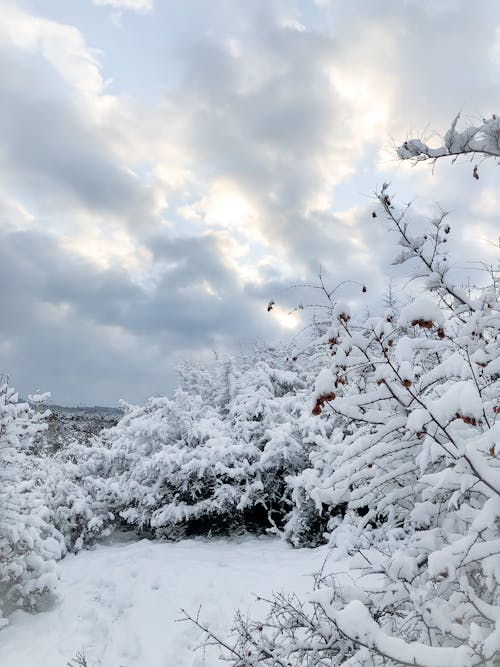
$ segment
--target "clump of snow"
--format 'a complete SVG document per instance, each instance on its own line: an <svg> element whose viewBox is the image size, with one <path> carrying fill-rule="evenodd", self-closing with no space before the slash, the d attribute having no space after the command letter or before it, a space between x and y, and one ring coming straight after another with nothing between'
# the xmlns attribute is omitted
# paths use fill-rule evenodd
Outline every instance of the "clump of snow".
<svg viewBox="0 0 500 667"><path fill-rule="evenodd" d="M431 418L430 414L427 410L420 408L416 408L409 416L407 422L407 427L413 432L420 432L424 426Z"/></svg>
<svg viewBox="0 0 500 667"><path fill-rule="evenodd" d="M323 368L320 372L316 379L315 384L315 392L317 396L322 396L331 393L334 389L335 382L335 378L333 372L328 368Z"/></svg>
<svg viewBox="0 0 500 667"><path fill-rule="evenodd" d="M463 417L468 417L477 421L481 420L483 412L482 400L476 387L472 381L460 381L451 385L443 395L438 399L429 402L428 409L432 414L438 417L440 421L444 423L456 415Z"/></svg>
<svg viewBox="0 0 500 667"><path fill-rule="evenodd" d="M433 300L428 295L424 295L417 298L407 306L402 308L399 320L399 325L404 327L414 323L421 323L420 326L426 326L422 323L431 323L431 326L443 327L445 321L444 316L441 310Z"/></svg>

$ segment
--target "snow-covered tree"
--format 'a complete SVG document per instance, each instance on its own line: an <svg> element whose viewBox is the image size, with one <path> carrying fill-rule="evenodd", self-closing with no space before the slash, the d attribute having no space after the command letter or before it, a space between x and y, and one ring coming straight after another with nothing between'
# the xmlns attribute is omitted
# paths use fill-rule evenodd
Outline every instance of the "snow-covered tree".
<svg viewBox="0 0 500 667"><path fill-rule="evenodd" d="M297 495L311 499L319 515L327 514L333 558L350 558L351 569L348 581L338 575L317 577L315 591L305 600L280 595L271 600L267 620L255 622L237 616L235 645L226 644L226 652L233 665L373 665L408 664L426 667L500 665L500 296L495 272L484 284L465 293L451 278L445 244L452 229L442 213L420 231L409 207L398 209L386 184L377 196L383 214L374 215L390 222L397 234L400 248L395 263L414 263L414 277L420 277L421 293L396 316L392 311L356 324L346 306L336 304L331 325L322 340L331 350L332 358L316 378L313 413L320 419L331 413L339 420L326 448L323 444L310 453L311 466L297 475L293 483ZM447 154L488 151L492 146L479 143L494 134L495 117L479 131L475 127L455 137L455 124L446 137Z"/></svg>
<svg viewBox="0 0 500 667"><path fill-rule="evenodd" d="M20 402L17 393L5 382L0 388L0 617L19 607L33 608L40 597L53 591L57 583L56 561L63 555L65 549L62 537L51 523L49 510L44 501L43 495L33 476L34 467L29 453L34 437L46 428L44 413L35 412L28 403ZM45 398L38 395L35 400Z"/></svg>

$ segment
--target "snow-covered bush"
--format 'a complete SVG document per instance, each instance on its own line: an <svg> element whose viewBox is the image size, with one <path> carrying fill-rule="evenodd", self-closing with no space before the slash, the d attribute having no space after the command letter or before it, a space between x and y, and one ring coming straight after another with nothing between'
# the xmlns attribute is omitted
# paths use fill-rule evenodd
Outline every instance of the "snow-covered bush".
<svg viewBox="0 0 500 667"><path fill-rule="evenodd" d="M60 408L55 406L44 420L45 428L35 435L29 449L29 475L32 486L36 489L49 513L49 522L60 534L68 551L75 552L112 531L116 519L106 503L98 500L99 478L97 472L103 449L101 431L117 423L119 414L108 409L82 409Z"/></svg>
<svg viewBox="0 0 500 667"><path fill-rule="evenodd" d="M44 414L35 412L27 403L19 401L17 393L5 382L0 388L0 617L17 607L33 608L40 597L52 591L57 583L56 560L62 557L65 549L62 537L52 524L49 510L44 501L43 494L33 475L34 467L30 454L33 438L45 428Z"/></svg>
<svg viewBox="0 0 500 667"><path fill-rule="evenodd" d="M52 456L48 455L38 456L31 472L33 484L37 485L49 514L49 521L64 542L65 550L69 552L76 552L100 538L109 534L114 530L115 516L110 510L107 503L99 502L94 476L96 453L100 448L100 440L96 438L85 444L75 441L69 441L64 448Z"/></svg>
<svg viewBox="0 0 500 667"><path fill-rule="evenodd" d="M298 474L308 463L308 454L315 433L325 432L325 426L309 415L308 380L305 367L290 358L284 350L261 350L249 359L218 359L212 368L188 364L181 369L181 388L170 398L152 398L142 407L129 406L126 414L117 426L105 432L101 446L95 445L88 450L88 460L84 465L87 483L92 486L96 503L114 514L117 520L158 536L178 538L188 534L230 533L244 530L280 529L292 505L290 488L287 478Z"/></svg>
<svg viewBox="0 0 500 667"><path fill-rule="evenodd" d="M361 563L351 570L349 585L336 576L318 578L316 589L305 601L280 595L271 600L267 619L256 622L237 616L235 626L235 645L225 644L228 659L235 665L369 665L408 664L434 667L500 664L500 302L498 273L492 272L489 282L465 292L451 278L445 244L452 229L442 213L425 230L416 230L410 208L397 209L386 184L377 197L384 216L398 234L400 251L394 263L413 262L423 292L396 317L391 311L356 325L347 308L339 304L334 308L331 326L323 339L333 356L316 380L313 413L320 419L331 413L340 420L327 446L319 446L310 453L311 466L291 480L295 497L314 504L318 515L326 514L334 558L354 558ZM454 125L446 139L449 153L480 152L482 144L462 141L455 152ZM497 123L495 118L485 127L468 132L478 141ZM292 514L289 524L292 540L295 527Z"/></svg>

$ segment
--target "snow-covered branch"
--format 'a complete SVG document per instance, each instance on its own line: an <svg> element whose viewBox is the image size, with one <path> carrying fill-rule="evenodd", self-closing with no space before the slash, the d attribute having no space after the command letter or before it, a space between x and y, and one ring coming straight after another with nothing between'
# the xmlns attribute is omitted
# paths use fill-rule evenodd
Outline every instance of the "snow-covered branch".
<svg viewBox="0 0 500 667"><path fill-rule="evenodd" d="M455 159L459 156L472 156L500 158L500 119L495 115L478 125L469 125L461 131L457 130L457 124L461 114L455 117L444 137L442 145L434 148L419 139L409 139L396 149L399 159L420 161L425 160L435 160L445 157L451 157ZM473 176L478 177L476 169Z"/></svg>

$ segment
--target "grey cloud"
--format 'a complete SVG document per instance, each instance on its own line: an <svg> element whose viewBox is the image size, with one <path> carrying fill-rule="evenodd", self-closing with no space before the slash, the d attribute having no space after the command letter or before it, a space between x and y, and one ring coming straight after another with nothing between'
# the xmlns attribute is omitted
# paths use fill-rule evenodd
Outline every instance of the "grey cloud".
<svg viewBox="0 0 500 667"><path fill-rule="evenodd" d="M0 293L3 317L0 326L0 368L14 370L14 378L25 392L33 388L29 381L50 390L55 377L55 399L62 401L115 401L122 396L130 400L143 400L153 391L172 386L175 374L173 368L181 350L183 355L200 354L208 347L225 342L229 347L242 340L250 343L261 334L274 335L273 321L265 317L263 304L243 292L229 272L222 264L214 240L166 240L157 243L159 258L176 262L164 272L154 289L137 287L124 270L112 269L102 270L60 247L56 238L39 231L26 230L0 233ZM211 296L199 286L204 279L213 285L218 296Z"/></svg>
<svg viewBox="0 0 500 667"><path fill-rule="evenodd" d="M90 121L71 94L49 65L32 54L26 55L3 49L0 53L0 139L2 146L0 164L5 177L13 188L31 201L43 205L47 211L63 211L66 205L83 206L89 211L117 215L134 227L151 223L151 196L135 177L126 171L113 155L98 125Z"/></svg>
<svg viewBox="0 0 500 667"><path fill-rule="evenodd" d="M331 130L337 110L324 71L325 60L334 47L325 38L271 25L261 34L257 34L251 42L241 43L244 50L241 60L234 57L214 40L210 42L206 40L193 46L189 56L189 64L180 97L186 113L191 113L191 139L202 160L213 164L214 170L239 175L260 191L263 186L265 192L300 167L304 178L304 161L308 166L320 154L326 151L329 138L325 136L325 130ZM255 83L244 86L245 66L258 71ZM343 132L337 117L338 133Z"/></svg>

